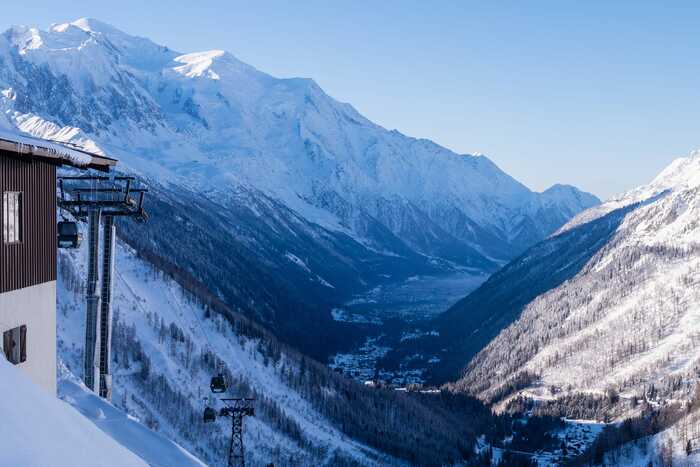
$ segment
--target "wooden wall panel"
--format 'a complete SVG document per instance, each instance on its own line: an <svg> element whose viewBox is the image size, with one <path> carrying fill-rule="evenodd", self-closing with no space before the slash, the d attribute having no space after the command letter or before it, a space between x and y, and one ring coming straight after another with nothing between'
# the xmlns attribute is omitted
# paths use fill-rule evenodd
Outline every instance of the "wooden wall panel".
<svg viewBox="0 0 700 467"><path fill-rule="evenodd" d="M56 228L56 166L46 162L15 157L12 153L0 151L0 229L3 221L1 193L5 191L22 191L22 242L18 244L5 244L0 230L0 293L56 280L57 239Z"/></svg>

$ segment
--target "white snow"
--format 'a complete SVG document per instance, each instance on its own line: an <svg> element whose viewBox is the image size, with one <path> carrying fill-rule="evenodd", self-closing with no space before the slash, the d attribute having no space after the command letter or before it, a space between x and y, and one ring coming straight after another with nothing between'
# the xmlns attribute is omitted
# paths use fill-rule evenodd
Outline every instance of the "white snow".
<svg viewBox="0 0 700 467"><path fill-rule="evenodd" d="M0 411L3 421L0 425L0 464L8 466L37 467L55 466L63 467L147 467L147 463L107 434L103 430L73 407L49 394L28 380L19 369L12 367L4 358L0 358ZM102 425L108 424L105 414L99 411L105 404L82 404L85 400L75 402L80 411L91 413L93 419L106 418ZM153 435L142 441L154 440ZM77 388L75 392L78 397L81 390Z"/></svg>
<svg viewBox="0 0 700 467"><path fill-rule="evenodd" d="M295 255L289 252L287 252L286 254L285 252L285 257L308 273L311 273L311 271L307 264L301 259Z"/></svg>
<svg viewBox="0 0 700 467"><path fill-rule="evenodd" d="M59 392L62 400L73 406L96 425L100 430L147 462L151 467L202 467L206 465L171 440L147 428L136 419L126 414L90 391L69 372L65 370L60 380Z"/></svg>
<svg viewBox="0 0 700 467"><path fill-rule="evenodd" d="M21 133L17 131L9 131L0 129L0 139L15 143L19 151L22 146L27 146L31 148L39 147L45 149L54 154L58 157L72 164L80 167L89 165L92 161L92 157L83 152L75 150L58 143L39 138L35 138Z"/></svg>
<svg viewBox="0 0 700 467"><path fill-rule="evenodd" d="M206 72L208 78L218 80L221 78L211 68L216 59L223 56L226 52L219 50L212 50L214 51L186 54L175 58L175 61L184 65L172 68L177 72L191 78L203 76Z"/></svg>

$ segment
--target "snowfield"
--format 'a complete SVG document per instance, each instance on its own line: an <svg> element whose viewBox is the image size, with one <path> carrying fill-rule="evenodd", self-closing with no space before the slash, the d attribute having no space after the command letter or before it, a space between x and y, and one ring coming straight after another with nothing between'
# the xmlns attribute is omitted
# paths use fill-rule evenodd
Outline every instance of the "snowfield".
<svg viewBox="0 0 700 467"><path fill-rule="evenodd" d="M105 425L111 419L118 424L127 418L122 414L114 414L114 409L108 411L109 419L103 410L109 405L104 403L97 404L76 399L84 392L80 387L74 391L74 407L49 394L27 379L19 369L11 366L4 358L0 358L0 411L4 421L0 429L1 465L29 467L63 466L88 467L145 467L149 464L128 449L127 445L136 442L150 442L157 441L158 436L146 430L138 432L142 439L130 438L121 444L89 419L103 419ZM121 427L115 426L109 430L117 433ZM173 447L167 446L163 454ZM91 413L87 418L83 413ZM154 442L154 450L159 448Z"/></svg>
<svg viewBox="0 0 700 467"><path fill-rule="evenodd" d="M59 378L59 392L61 399L76 408L82 415L90 420L101 430L117 442L128 449L153 467L202 467L206 465L171 440L149 429L133 417L125 413L87 389L75 376L64 368Z"/></svg>

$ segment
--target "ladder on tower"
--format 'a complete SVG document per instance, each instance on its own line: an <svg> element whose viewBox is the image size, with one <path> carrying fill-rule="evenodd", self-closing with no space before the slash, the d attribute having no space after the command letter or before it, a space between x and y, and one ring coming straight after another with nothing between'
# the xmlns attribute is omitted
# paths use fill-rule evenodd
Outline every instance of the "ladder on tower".
<svg viewBox="0 0 700 467"><path fill-rule="evenodd" d="M87 307L86 310L86 327L84 357L84 381L87 387L94 391L96 377L99 373L99 365L96 361L96 357L98 350L98 336L97 332L99 317L98 313L100 297L97 292L99 276L98 264L99 262L99 244L100 222L101 213L99 209L90 209L88 216L88 272L86 294Z"/></svg>
<svg viewBox="0 0 700 467"><path fill-rule="evenodd" d="M113 287L113 283L112 279L114 270L116 230L113 216L105 216L103 224L103 244L100 307L100 332L99 373L100 377L99 392L100 397L111 400L112 390L112 377L110 369L111 340L112 306L111 300Z"/></svg>

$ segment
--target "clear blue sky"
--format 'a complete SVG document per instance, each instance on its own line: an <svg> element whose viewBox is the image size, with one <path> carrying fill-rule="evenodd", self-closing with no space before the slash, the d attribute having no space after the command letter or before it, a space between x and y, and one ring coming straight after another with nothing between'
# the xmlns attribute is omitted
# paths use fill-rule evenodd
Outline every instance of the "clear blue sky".
<svg viewBox="0 0 700 467"><path fill-rule="evenodd" d="M360 112L381 125L413 136L429 138L458 152L483 152L509 173L537 191L557 182L572 183L604 198L647 181L675 157L700 147L700 85L700 2L580 1L485 2L359 1L208 1L122 0L118 2L72 0L57 7L55 1L33 0L28 7L19 2L4 2L0 27L23 24L45 27L85 16L98 18L132 34L144 36L182 52L223 48L260 69L279 77L312 77L333 97L353 104Z"/></svg>

